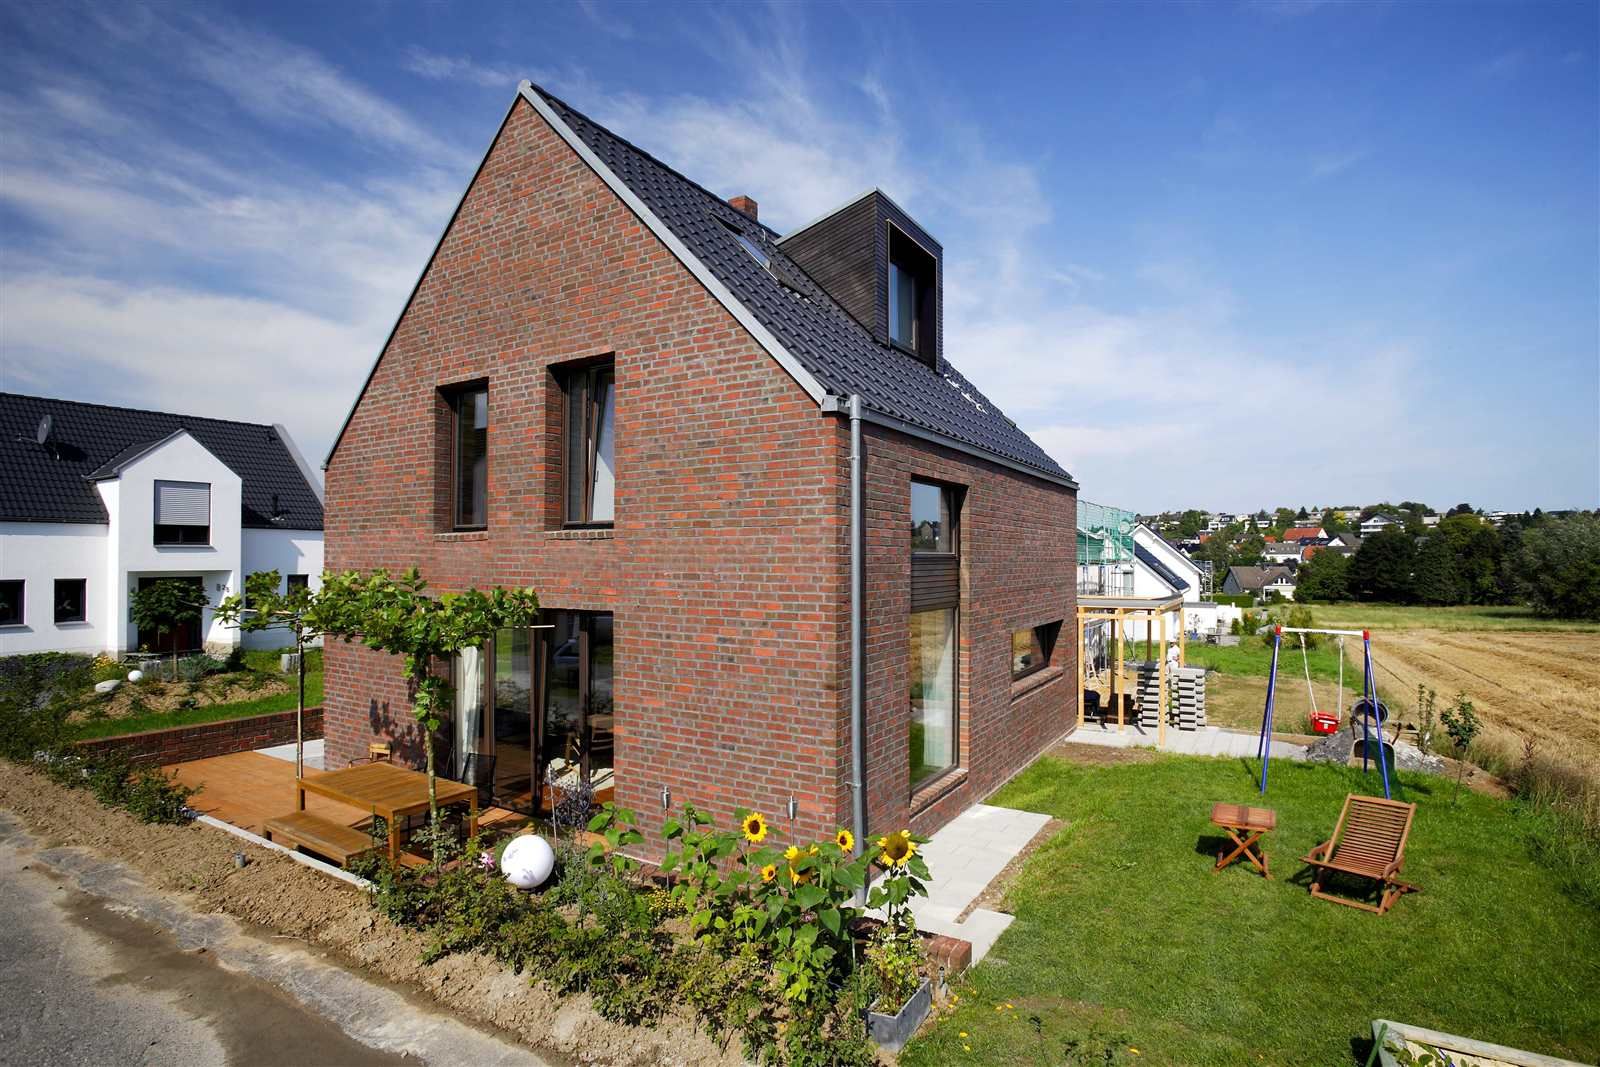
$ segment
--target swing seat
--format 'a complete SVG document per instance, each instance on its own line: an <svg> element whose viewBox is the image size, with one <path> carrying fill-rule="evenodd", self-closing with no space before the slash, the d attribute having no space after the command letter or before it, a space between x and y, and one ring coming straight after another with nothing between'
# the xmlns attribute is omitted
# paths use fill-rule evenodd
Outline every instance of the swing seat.
<svg viewBox="0 0 1600 1067"><path fill-rule="evenodd" d="M1309 716L1310 723L1314 733L1321 735L1330 735L1336 733L1339 727L1339 718L1337 714L1319 711L1312 711Z"/></svg>

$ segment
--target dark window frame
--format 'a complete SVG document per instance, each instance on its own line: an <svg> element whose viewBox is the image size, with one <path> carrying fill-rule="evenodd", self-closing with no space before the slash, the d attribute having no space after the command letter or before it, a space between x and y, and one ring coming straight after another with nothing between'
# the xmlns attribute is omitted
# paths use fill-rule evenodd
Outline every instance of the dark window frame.
<svg viewBox="0 0 1600 1067"><path fill-rule="evenodd" d="M300 588L309 590L309 574L288 574L285 579L285 593L292 593L296 588Z"/></svg>
<svg viewBox="0 0 1600 1067"><path fill-rule="evenodd" d="M210 547L210 526L175 524L155 524L153 530L153 543L159 547Z"/></svg>
<svg viewBox="0 0 1600 1067"><path fill-rule="evenodd" d="M449 429L450 436L449 461L449 530L453 532L473 532L487 529L490 485L489 469L489 431L490 425L489 384L486 378L452 385L441 390L450 412ZM485 412L482 457L484 464L483 521L479 523L462 522L463 507L462 432L461 422L463 402L483 394Z"/></svg>
<svg viewBox="0 0 1600 1067"><path fill-rule="evenodd" d="M1028 677L1045 669L1053 663L1055 647L1063 621L1055 620L1050 622L1031 627L1021 627L1011 631L1012 680L1016 681ZM1029 634L1038 642L1041 657L1039 661L1019 671L1015 663L1015 644L1017 636L1024 633Z"/></svg>
<svg viewBox="0 0 1600 1067"><path fill-rule="evenodd" d="M14 617L0 616L0 627L26 626L26 581L22 579L6 579L0 581L0 587L16 586L15 600L16 610Z"/></svg>
<svg viewBox="0 0 1600 1067"><path fill-rule="evenodd" d="M562 426L560 445L562 525L568 528L612 528L615 524L616 365L614 354L558 369L561 398ZM598 387L604 381L611 402L612 416L610 430L612 440L613 486L612 518L594 519L594 493L599 441L601 434L597 431L603 406ZM574 432L583 434L584 469L576 474L583 479L583 503L575 515L572 507L574 467L572 460ZM581 386L584 423L576 432L573 425L574 389Z"/></svg>
<svg viewBox="0 0 1600 1067"><path fill-rule="evenodd" d="M887 227L885 265L885 336L891 346L936 370L939 363L938 322L939 260L937 256L891 220L884 220ZM913 335L909 344L895 336L896 324L892 311L895 305L893 294L896 268L911 276L914 282L916 306L912 317Z"/></svg>
<svg viewBox="0 0 1600 1067"><path fill-rule="evenodd" d="M53 585L52 611L54 625L82 623L87 622L87 578L55 578ZM77 615L63 617L61 612L62 606L61 588L63 584L74 584L78 585L77 596Z"/></svg>
<svg viewBox="0 0 1600 1067"><path fill-rule="evenodd" d="M912 593L907 622L909 629L911 616L929 612L949 611L951 615L952 658L951 663L951 764L914 783L907 778L911 797L937 789L939 782L963 771L961 682L963 665L961 637L964 622L960 587L961 535L961 517L964 500L964 487L930 478L913 476L908 483L908 504L916 485L937 489L940 495L941 522L948 533L948 548L939 550L911 549ZM944 580L932 586L936 593L929 597L918 591L930 588L924 580L941 576ZM913 525L907 533L914 539L916 529Z"/></svg>
<svg viewBox="0 0 1600 1067"><path fill-rule="evenodd" d="M960 557L961 551L959 518L962 496L961 487L928 478L912 477L909 482L912 487L920 485L937 489L941 495L941 524L949 534L949 549L920 549L915 547L915 525L912 526L912 557ZM908 488L908 499L915 489Z"/></svg>

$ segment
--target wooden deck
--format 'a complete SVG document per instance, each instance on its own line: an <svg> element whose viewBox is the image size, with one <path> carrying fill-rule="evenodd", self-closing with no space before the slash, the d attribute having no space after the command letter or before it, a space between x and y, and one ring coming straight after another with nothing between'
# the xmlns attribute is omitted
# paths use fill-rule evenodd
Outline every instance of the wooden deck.
<svg viewBox="0 0 1600 1067"><path fill-rule="evenodd" d="M189 802L196 810L260 835L267 820L296 811L294 763L257 752L243 752L165 766L180 783L202 790ZM366 829L371 813L307 793L306 811L347 826ZM509 831L527 823L526 817L502 808L490 807L480 813L480 828ZM307 769L308 779L324 772Z"/></svg>

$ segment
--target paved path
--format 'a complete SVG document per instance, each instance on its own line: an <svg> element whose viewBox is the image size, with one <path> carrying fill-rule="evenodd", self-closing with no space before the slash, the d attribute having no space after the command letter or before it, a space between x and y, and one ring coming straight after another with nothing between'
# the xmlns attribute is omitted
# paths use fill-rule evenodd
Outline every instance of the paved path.
<svg viewBox="0 0 1600 1067"><path fill-rule="evenodd" d="M321 738L303 742L303 756L304 766L309 769L324 770L324 742ZM254 750L262 754L292 763L295 761L295 744L291 742L285 744Z"/></svg>
<svg viewBox="0 0 1600 1067"><path fill-rule="evenodd" d="M142 1064L181 1067L274 1067L308 1065L363 1067L462 1063L548 1067L553 1061L314 955L298 944L261 938L225 916L195 912L179 899L145 887L128 869L77 849L40 850L13 820L0 811L0 1063L69 1065Z"/></svg>
<svg viewBox="0 0 1600 1067"><path fill-rule="evenodd" d="M973 965L983 958L1012 921L1014 916L977 907L962 922L957 919L1050 819L1047 815L980 804L972 806L938 831L920 849L929 866L931 877L926 898L914 901L912 909L919 929L969 940L973 947Z"/></svg>
<svg viewBox="0 0 1600 1067"><path fill-rule="evenodd" d="M1164 751L1188 755L1254 758L1258 753L1259 734L1208 727L1190 731L1168 727ZM1085 723L1065 739L1071 743L1123 748L1132 747L1157 747L1156 730L1147 731L1130 722L1123 731L1114 723L1105 726L1095 723ZM1271 754L1274 759L1305 760L1305 746L1273 740Z"/></svg>

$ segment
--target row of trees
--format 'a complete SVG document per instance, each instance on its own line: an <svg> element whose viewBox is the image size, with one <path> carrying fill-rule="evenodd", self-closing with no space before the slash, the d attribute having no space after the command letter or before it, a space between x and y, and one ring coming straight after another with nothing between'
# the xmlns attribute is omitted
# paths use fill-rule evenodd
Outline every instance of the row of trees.
<svg viewBox="0 0 1600 1067"><path fill-rule="evenodd" d="M1510 517L1498 528L1469 512L1450 515L1422 536L1393 528L1366 538L1352 557L1329 551L1314 554L1296 573L1296 599L1310 601L1351 600L1439 605L1527 603L1541 614L1567 618L1600 618L1600 513L1577 513L1560 517L1542 515Z"/></svg>

